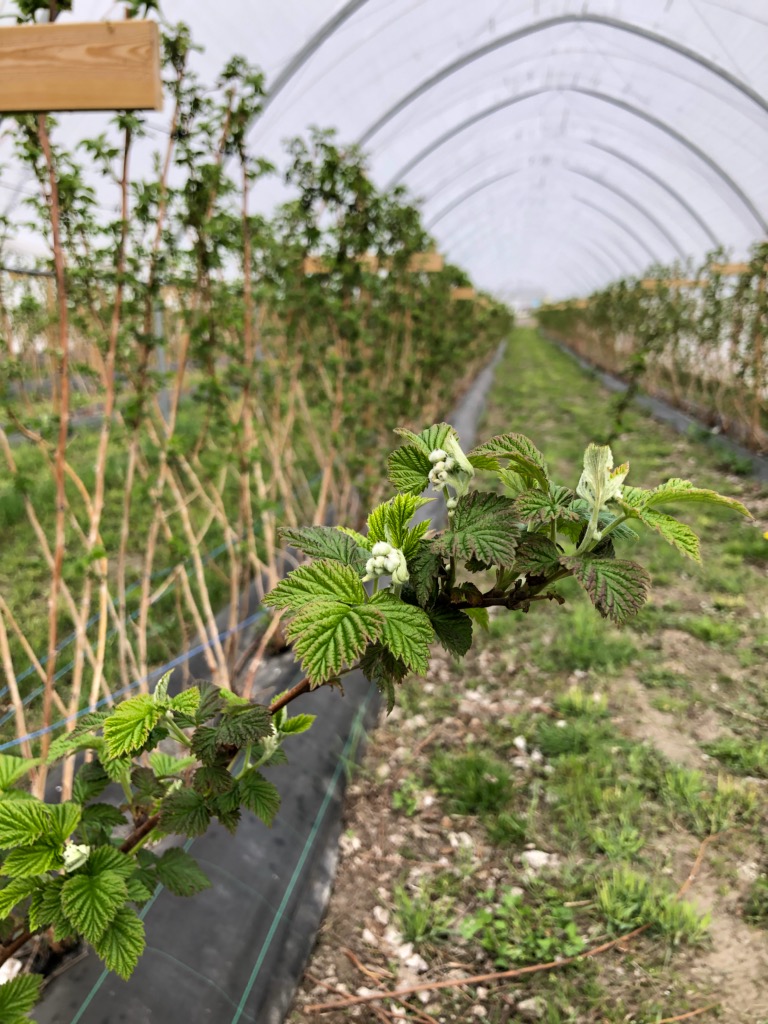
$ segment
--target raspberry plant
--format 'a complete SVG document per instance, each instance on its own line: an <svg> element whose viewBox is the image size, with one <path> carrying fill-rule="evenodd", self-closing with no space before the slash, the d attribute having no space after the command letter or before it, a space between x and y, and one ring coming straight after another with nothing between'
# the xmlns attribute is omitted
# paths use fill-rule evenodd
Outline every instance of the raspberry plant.
<svg viewBox="0 0 768 1024"><path fill-rule="evenodd" d="M526 437L515 432L493 437L465 455L454 428L441 422L419 433L399 429L406 443L390 454L389 479L399 493L370 512L365 535L345 527L316 526L283 530L283 539L311 558L274 587L264 603L286 613L288 633L307 678L265 707L207 684L169 697L166 677L152 694L139 694L107 711L86 715L73 731L52 742L45 758L49 765L87 750L89 758L76 772L71 801L50 804L31 795L20 783L41 761L0 754L0 874L6 879L0 897L5 942L0 961L12 956L34 933L46 933L53 944L83 935L108 967L127 979L144 949L144 925L138 913L160 882L179 896L192 896L210 884L192 857L178 846L154 853L148 844L164 835L200 836L215 818L234 833L244 807L270 825L281 802L277 788L261 774L262 767L286 762L282 743L310 728L314 715L287 716L286 706L299 694L321 685L335 684L357 667L384 692L391 710L398 685L409 673L426 674L434 641L459 658L471 648L474 624L487 622L489 607L525 612L537 601L564 603L557 584L573 576L601 615L621 624L644 605L651 579L640 563L616 556L615 545L636 539L635 527L653 528L684 555L699 561L699 540L691 529L663 509L691 502L717 504L749 516L742 503L676 478L651 489L627 486L628 463L614 467L610 447L589 444L575 489L552 481L541 451ZM14 1024L25 1020L37 997L40 979L25 974L0 987L0 1016ZM432 502L445 503L447 526L439 531L420 511ZM102 799L110 783L120 788L121 799ZM179 756L158 747L168 739L176 740ZM493 489L471 489L483 474ZM420 496L432 484L439 497Z"/></svg>

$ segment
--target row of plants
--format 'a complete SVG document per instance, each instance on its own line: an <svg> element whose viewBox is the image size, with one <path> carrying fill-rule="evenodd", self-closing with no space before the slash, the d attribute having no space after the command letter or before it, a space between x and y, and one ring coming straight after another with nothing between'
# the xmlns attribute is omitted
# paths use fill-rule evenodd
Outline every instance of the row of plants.
<svg viewBox="0 0 768 1024"><path fill-rule="evenodd" d="M758 243L745 264L729 264L722 249L708 253L700 265L690 261L668 267L654 266L642 277L622 279L586 299L545 306L538 315L541 326L594 365L625 378L629 387L617 406L617 429L621 429L622 413L639 387L670 402L759 451L768 451L768 296L765 289L768 272L768 243Z"/></svg>
<svg viewBox="0 0 768 1024"><path fill-rule="evenodd" d="M281 631L276 619L245 655L237 644L250 590L260 598L284 571L277 528L338 518L360 525L358 508L381 492L382 480L375 467L391 422L436 414L450 405L509 330L511 315L497 302L454 302L452 289L470 283L457 267L422 271L433 244L403 190L382 191L371 181L363 153L319 129L288 143L285 177L289 199L269 219L254 212L264 179L277 173L248 143L266 90L263 75L241 57L228 62L212 90L191 69L195 46L185 25L163 26L164 77L171 108L170 130L149 162L159 134L138 114L117 113L108 132L71 147L67 127L44 115L22 115L7 123L19 159L38 186L27 202L33 231L47 240L51 254L33 275L4 274L0 282L1 520L5 538L0 564L0 652L5 680L0 739L11 743L14 730L24 756L46 755L57 725L71 733L80 713L136 685L145 693L157 668L194 643L203 644L208 676L216 685L249 694L263 649ZM65 763L62 799L73 795L74 766ZM35 792L43 794L45 762L35 771ZM134 177L131 166L140 160L152 173ZM20 17L32 19L39 4L29 3ZM13 238L14 224L3 222L3 240ZM216 612L230 608L223 629Z"/></svg>

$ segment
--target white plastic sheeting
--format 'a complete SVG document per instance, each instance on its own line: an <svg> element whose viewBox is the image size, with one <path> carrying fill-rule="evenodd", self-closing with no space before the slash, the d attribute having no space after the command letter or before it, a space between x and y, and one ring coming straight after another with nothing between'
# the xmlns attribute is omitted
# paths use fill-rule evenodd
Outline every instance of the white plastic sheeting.
<svg viewBox="0 0 768 1024"><path fill-rule="evenodd" d="M187 22L206 52L196 60L203 78L213 82L224 61L237 52L264 68L272 89L266 109L250 133L254 150L281 165L283 140L313 125L337 127L341 141L359 141L369 153L374 176L381 185L403 182L422 203L426 222L446 257L464 266L479 285L509 298L582 293L624 274L724 245L739 259L768 229L768 8L764 0L279 0L163 0L163 17ZM75 0L72 21L122 17L121 5L100 0ZM74 136L101 130L103 115L63 115L61 130ZM0 210L24 193L25 186L11 166L0 171ZM266 212L285 195L275 179L262 184L255 202ZM162 135L164 114L149 114L147 120ZM133 168L150 159L151 142Z"/></svg>

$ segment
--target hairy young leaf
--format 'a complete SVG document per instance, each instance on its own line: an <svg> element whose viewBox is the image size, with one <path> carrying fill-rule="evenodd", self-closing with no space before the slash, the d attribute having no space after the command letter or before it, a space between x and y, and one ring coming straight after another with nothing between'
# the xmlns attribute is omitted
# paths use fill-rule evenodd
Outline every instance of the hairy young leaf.
<svg viewBox="0 0 768 1024"><path fill-rule="evenodd" d="M179 896L190 897L210 887L211 884L193 857L180 847L175 847L166 851L157 862L156 867L158 878L172 893Z"/></svg>
<svg viewBox="0 0 768 1024"><path fill-rule="evenodd" d="M191 718L195 716L198 710L201 698L199 689L196 687L192 687L183 691L170 699L170 708L174 711Z"/></svg>
<svg viewBox="0 0 768 1024"><path fill-rule="evenodd" d="M424 608L433 601L442 561L432 548L429 542L421 541L408 558L407 565L410 577L409 582L415 592L418 603Z"/></svg>
<svg viewBox="0 0 768 1024"><path fill-rule="evenodd" d="M0 1020L5 1024L31 1024L27 1016L39 999L41 986L43 979L42 975L30 974L20 974L0 986Z"/></svg>
<svg viewBox="0 0 768 1024"><path fill-rule="evenodd" d="M105 721L103 728L108 751L111 758L139 750L143 747L151 730L164 713L163 708L155 703L152 696L148 694L140 694L117 705L110 718Z"/></svg>
<svg viewBox="0 0 768 1024"><path fill-rule="evenodd" d="M448 438L459 439L454 427L444 422L433 425L416 434L406 428L395 428L395 432L409 441L428 454L434 450L443 448Z"/></svg>
<svg viewBox="0 0 768 1024"><path fill-rule="evenodd" d="M462 657L471 649L472 639L472 620L464 611L448 606L438 606L430 609L427 613L437 639L444 648L455 657Z"/></svg>
<svg viewBox="0 0 768 1024"><path fill-rule="evenodd" d="M586 500L578 498L572 503L571 508L579 517L578 521L572 522L560 521L559 530L576 543L584 532L585 525L591 520L591 508ZM638 534L624 522L612 531L612 537L616 540L623 540L632 541L638 539ZM600 511L598 519L599 529L603 530L614 522L617 517L613 512L604 508ZM623 501L621 510L625 511ZM624 488L625 492L630 488Z"/></svg>
<svg viewBox="0 0 768 1024"><path fill-rule="evenodd" d="M353 535L334 527L320 526L299 528L282 528L279 532L282 540L312 558L329 559L351 567L357 571L363 569L369 553L359 543Z"/></svg>
<svg viewBox="0 0 768 1024"><path fill-rule="evenodd" d="M480 455L485 455L500 459L508 460L510 468L524 478L537 482L545 490L548 486L547 468L542 454L528 438L519 433L508 433L496 436L473 449L469 454L470 458Z"/></svg>
<svg viewBox="0 0 768 1024"><path fill-rule="evenodd" d="M280 805L280 796L277 788L255 769L249 769L238 781L238 790L240 802L270 827Z"/></svg>
<svg viewBox="0 0 768 1024"><path fill-rule="evenodd" d="M571 569L576 579L586 591L599 613L619 624L638 612L646 600L651 578L644 568L636 563L624 560L587 557L582 558L573 557L561 559L562 564Z"/></svg>
<svg viewBox="0 0 768 1024"><path fill-rule="evenodd" d="M749 518L753 518L748 509L738 500L721 495L711 490L696 487L689 481L677 478L673 478L646 493L645 505L649 508L664 504L694 502L724 506L740 513Z"/></svg>
<svg viewBox="0 0 768 1024"><path fill-rule="evenodd" d="M16 756L4 754L0 754L0 790L7 790L17 781L40 763L40 759L28 759Z"/></svg>
<svg viewBox="0 0 768 1024"><path fill-rule="evenodd" d="M362 604L355 607L330 599L317 599L303 607L287 627L286 634L294 643L295 650L301 659L305 671L315 686L337 676L343 665L352 665L369 643L378 639L382 632L383 618L380 611L369 605Z"/></svg>
<svg viewBox="0 0 768 1024"><path fill-rule="evenodd" d="M429 528L429 522L418 523L413 529L409 527L410 521L417 510L431 501L412 494L399 494L374 509L368 518L368 539L373 544L380 541L386 541L403 551L407 558L415 551L419 542Z"/></svg>
<svg viewBox="0 0 768 1024"><path fill-rule="evenodd" d="M310 714L298 714L291 717L284 719L280 725L279 730L282 735L298 735L310 729L317 716Z"/></svg>
<svg viewBox="0 0 768 1024"><path fill-rule="evenodd" d="M295 612L317 598L326 598L353 605L364 603L366 598L365 591L355 570L327 559L323 559L301 566L294 570L265 597L264 604L270 607L285 608Z"/></svg>
<svg viewBox="0 0 768 1024"><path fill-rule="evenodd" d="M0 890L0 920L8 917L13 908L33 893L38 888L39 882L35 877L12 878L5 887Z"/></svg>
<svg viewBox="0 0 768 1024"><path fill-rule="evenodd" d="M429 461L427 449L409 444L394 450L388 458L388 472L389 478L396 489L402 493L417 495L422 493L429 485L429 473L432 467Z"/></svg>
<svg viewBox="0 0 768 1024"><path fill-rule="evenodd" d="M395 684L399 684L409 673L409 669L401 659L395 657L388 648L379 643L369 645L360 661L360 669L368 680L374 683L386 697L387 703L387 713L391 712L395 704Z"/></svg>
<svg viewBox="0 0 768 1024"><path fill-rule="evenodd" d="M127 887L124 879L115 872L106 871L94 876L83 874L76 874L64 883L61 894L61 904L66 915L90 943L97 943L127 898Z"/></svg>
<svg viewBox="0 0 768 1024"><path fill-rule="evenodd" d="M435 548L463 560L475 558L485 563L505 565L512 565L519 536L516 524L515 503L510 498L488 492L474 491L459 499L453 519L452 527L433 542Z"/></svg>
<svg viewBox="0 0 768 1024"><path fill-rule="evenodd" d="M377 593L372 600L372 605L384 616L381 639L395 657L403 661L412 671L422 674L426 672L429 664L429 645L434 641L434 633L429 618L422 609L405 603L387 591Z"/></svg>
<svg viewBox="0 0 768 1024"><path fill-rule="evenodd" d="M0 805L0 849L27 845L31 845L49 830L51 822L49 807L37 800L25 800L21 801L1 800Z"/></svg>
<svg viewBox="0 0 768 1024"><path fill-rule="evenodd" d="M560 553L556 545L547 537L542 534L528 533L523 535L516 552L514 569L521 574L526 574L538 576L546 576L559 566Z"/></svg>
<svg viewBox="0 0 768 1024"><path fill-rule="evenodd" d="M248 705L230 710L223 716L217 731L217 741L220 746L232 746L241 747L248 743L252 743L272 733L272 726L271 717L267 708L261 705Z"/></svg>
<svg viewBox="0 0 768 1024"><path fill-rule="evenodd" d="M570 520L579 520L579 514L570 507L574 497L574 493L565 487L555 486L548 491L540 489L525 492L517 497L515 501L516 512L521 521L545 524L561 519Z"/></svg>
<svg viewBox="0 0 768 1024"><path fill-rule="evenodd" d="M671 516L661 512L651 507L645 507L636 510L638 519L646 525L658 532L669 543L686 556L697 562L701 562L699 538L690 527Z"/></svg>
<svg viewBox="0 0 768 1024"><path fill-rule="evenodd" d="M204 798L193 789L181 789L170 794L164 801L161 812L160 826L165 831L191 836L202 835L209 826L211 817Z"/></svg>
<svg viewBox="0 0 768 1024"><path fill-rule="evenodd" d="M127 980L134 970L145 947L145 934L144 925L135 912L123 906L118 912L98 941L93 943L94 949L108 968Z"/></svg>

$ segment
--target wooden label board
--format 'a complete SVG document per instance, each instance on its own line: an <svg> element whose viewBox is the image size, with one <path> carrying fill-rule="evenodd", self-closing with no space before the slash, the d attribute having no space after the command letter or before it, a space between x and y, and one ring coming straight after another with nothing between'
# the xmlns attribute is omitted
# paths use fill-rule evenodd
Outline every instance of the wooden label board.
<svg viewBox="0 0 768 1024"><path fill-rule="evenodd" d="M162 89L158 24L151 20L127 20L110 22L19 25L0 28L0 112L45 112L49 111L162 109Z"/></svg>
<svg viewBox="0 0 768 1024"><path fill-rule="evenodd" d="M465 301L472 300L477 296L474 288L470 286L461 286L452 288L450 294L451 299L455 301Z"/></svg>

